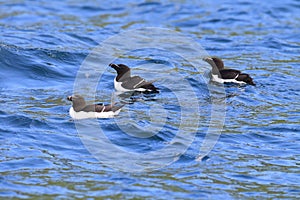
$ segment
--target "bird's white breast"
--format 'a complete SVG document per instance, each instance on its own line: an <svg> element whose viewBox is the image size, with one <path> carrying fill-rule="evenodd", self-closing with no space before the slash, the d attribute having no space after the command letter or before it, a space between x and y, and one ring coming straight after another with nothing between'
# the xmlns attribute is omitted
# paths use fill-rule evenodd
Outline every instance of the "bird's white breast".
<svg viewBox="0 0 300 200"><path fill-rule="evenodd" d="M96 118L112 118L116 115L118 115L120 111L120 109L114 112L113 111L105 112L86 112L82 111L78 112L74 111L73 107L71 107L69 111L70 116L74 119L79 119Z"/></svg>
<svg viewBox="0 0 300 200"><path fill-rule="evenodd" d="M130 91L130 90L123 88L121 84L123 83L121 82L116 81L116 77L114 80L114 86L116 91L125 92Z"/></svg>

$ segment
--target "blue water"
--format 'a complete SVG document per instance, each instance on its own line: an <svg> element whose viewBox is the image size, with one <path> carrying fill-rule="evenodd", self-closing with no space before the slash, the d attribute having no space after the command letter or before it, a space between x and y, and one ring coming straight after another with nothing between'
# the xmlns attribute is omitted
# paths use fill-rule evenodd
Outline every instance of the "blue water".
<svg viewBox="0 0 300 200"><path fill-rule="evenodd" d="M294 0L265 2L257 1L160 1L142 1L0 1L0 142L0 197L4 199L11 197L22 198L48 197L53 198L102 198L125 199L135 198L156 199L174 198L181 199L249 199L295 199L300 196L300 144L300 94L300 37L300 1ZM225 119L221 135L213 149L200 162L195 160L199 154L205 135L209 129L213 105L220 103L212 100L215 88L210 90L201 74L206 72L206 67L192 67L190 63L176 53L183 52L192 58L195 52L189 47L173 42L174 51L155 50L152 46L116 55L113 61L125 63L133 67L135 73L150 79L157 79L156 84L162 89L158 95L138 96L137 101L126 106L116 119L106 119L73 121L67 113L71 105L65 98L73 94L80 75L85 78L79 80L88 85L102 69L103 75L97 88L86 87L80 89L97 91L91 101L110 102L113 95L117 102L121 98L113 93L114 71L106 67L104 60L91 60L85 64L94 63L92 71L88 70L81 74L86 58L109 38L124 32L148 27L175 31L194 41L193 46L201 45L208 54L222 57L226 66L239 69L250 74L258 85L254 86L225 85ZM132 166L134 158L127 155L140 155L139 159L147 159L147 153L161 150L170 145L176 148L154 159L170 163L156 169L152 159ZM196 92L197 110L191 104L195 99L181 92L179 88L183 87L183 79L191 85L187 93ZM133 41L135 37L128 37L104 51L109 54ZM120 148L124 155L97 145L105 139ZM91 123L98 126L93 140L84 138ZM172 74L171 80L180 87L166 88L166 74ZM186 137L180 137L184 144L172 140L180 134L179 129L183 130ZM158 48L170 43L171 39L158 40ZM189 125L199 113L198 128ZM179 149L187 150L182 154L168 155ZM96 137L101 128L103 140ZM96 149L101 153L100 158L92 152ZM86 141L95 146L91 151ZM210 82L213 87L221 87ZM142 172L134 172L142 167ZM183 120L185 126L179 127Z"/></svg>

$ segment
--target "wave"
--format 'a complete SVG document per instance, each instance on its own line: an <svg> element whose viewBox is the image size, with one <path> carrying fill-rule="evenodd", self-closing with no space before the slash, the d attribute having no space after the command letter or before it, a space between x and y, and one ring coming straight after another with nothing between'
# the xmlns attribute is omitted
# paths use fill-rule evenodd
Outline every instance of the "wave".
<svg viewBox="0 0 300 200"><path fill-rule="evenodd" d="M1 44L0 47L0 66L1 64L0 73L0 80L2 87L21 86L25 87L44 86L49 86L54 85L59 82L60 83L68 82L72 80L76 75L77 70L85 56L83 53L63 52L64 51L53 50L34 48L30 49L26 49L11 45Z"/></svg>

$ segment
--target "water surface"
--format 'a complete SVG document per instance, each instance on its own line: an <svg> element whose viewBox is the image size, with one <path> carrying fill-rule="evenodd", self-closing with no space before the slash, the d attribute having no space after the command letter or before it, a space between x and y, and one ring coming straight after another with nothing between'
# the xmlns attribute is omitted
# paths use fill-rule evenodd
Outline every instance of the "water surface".
<svg viewBox="0 0 300 200"><path fill-rule="evenodd" d="M1 29L0 48L0 139L1 143L0 176L0 197L5 198L13 197L20 198L49 197L58 198L148 198L163 199L168 197L190 199L225 198L229 199L254 198L297 198L300 194L299 146L300 118L299 94L300 86L300 41L299 37L300 23L300 2L296 0L266 2L254 1L216 1L212 2L184 1L157 1L134 1L41 1L37 2L25 1L0 1L0 25ZM179 160L159 170L136 173L129 173L114 169L95 158L84 145L73 121L68 114L70 103L65 98L73 92L77 73L84 60L95 47L110 37L121 32L145 27L159 27L175 30L191 38L211 55L216 55L224 59L226 66L239 69L252 75L257 85L241 87L233 85L225 86L226 96L226 116L222 133L213 151L201 162L195 161L210 121L212 101L206 85L199 74L182 59L173 58L173 53L158 56L152 49L144 49L131 56L118 57L115 61L124 62L134 66L136 74L147 76L145 66L163 64L165 69L176 75L178 71L189 81L199 100L200 125L193 142ZM119 120L126 119L129 112L133 119L138 118L140 127L123 124L124 128L141 131L151 123L147 113L153 105L163 105L170 115L161 133L149 138L142 138L126 134L117 127L115 119L97 120L105 133L113 143L130 152L147 152L163 148L176 134L180 119L177 99L173 92L162 86L162 92L152 97L142 97L141 101L128 105L131 111L120 113ZM112 94L114 72L108 68L98 88L97 98L105 102L109 102ZM162 82L157 84L163 86Z"/></svg>

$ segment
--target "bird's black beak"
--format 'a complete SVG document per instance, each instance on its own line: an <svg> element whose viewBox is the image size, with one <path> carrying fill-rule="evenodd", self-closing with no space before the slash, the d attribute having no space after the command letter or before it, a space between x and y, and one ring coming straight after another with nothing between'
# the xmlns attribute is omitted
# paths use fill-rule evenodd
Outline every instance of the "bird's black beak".
<svg viewBox="0 0 300 200"><path fill-rule="evenodd" d="M72 101L72 96L68 96L67 99L67 100Z"/></svg>
<svg viewBox="0 0 300 200"><path fill-rule="evenodd" d="M116 64L112 63L110 63L109 66L115 69L118 68L120 67Z"/></svg>
<svg viewBox="0 0 300 200"><path fill-rule="evenodd" d="M202 60L207 62L212 61L212 58L210 57L204 57Z"/></svg>

